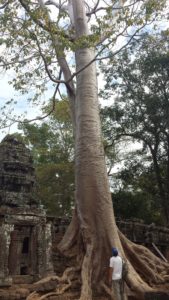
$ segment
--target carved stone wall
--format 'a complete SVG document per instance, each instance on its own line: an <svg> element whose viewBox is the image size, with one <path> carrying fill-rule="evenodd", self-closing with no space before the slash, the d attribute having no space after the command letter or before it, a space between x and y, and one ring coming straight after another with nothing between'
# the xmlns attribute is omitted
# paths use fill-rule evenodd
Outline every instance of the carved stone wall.
<svg viewBox="0 0 169 300"><path fill-rule="evenodd" d="M158 256L160 256L160 255L157 250L159 249L166 259L169 260L169 228L160 226L155 226L155 224L151 224L149 225L145 224L140 220L130 220L126 221L122 220L118 220L117 224L120 230L132 241L136 243L141 244L146 246L153 252Z"/></svg>
<svg viewBox="0 0 169 300"><path fill-rule="evenodd" d="M136 243L141 244L146 246L156 254L156 255L160 257L160 255L154 247L153 244L157 247L167 260L169 259L169 228L155 226L154 224L148 225L145 224L140 221L136 220L131 221L131 220L126 221L122 220L117 220L117 224L120 230L132 241ZM62 238L70 222L70 218L57 218L47 217L52 223L52 232L53 254L53 259L54 269L56 273L62 273L66 266L70 266L73 262L69 259L64 258L60 254L57 249L57 245Z"/></svg>
<svg viewBox="0 0 169 300"><path fill-rule="evenodd" d="M15 138L15 137L11 135L7 135L0 144L0 203L1 207L5 205L9 207L20 207L29 208L33 206L36 207L39 205L39 201L34 198L35 178L33 163L33 160L29 149L27 149L23 143Z"/></svg>
<svg viewBox="0 0 169 300"><path fill-rule="evenodd" d="M30 282L34 281L38 278L53 272L53 266L51 262L51 251L52 246L51 239L51 226L46 219L46 212L40 204L39 200L35 198L35 194L34 192L36 183L32 157L29 151L22 142L18 140L12 135L7 135L0 145L0 241L0 262L1 266L0 271L0 286L10 285L12 281L17 283L21 282Z"/></svg>

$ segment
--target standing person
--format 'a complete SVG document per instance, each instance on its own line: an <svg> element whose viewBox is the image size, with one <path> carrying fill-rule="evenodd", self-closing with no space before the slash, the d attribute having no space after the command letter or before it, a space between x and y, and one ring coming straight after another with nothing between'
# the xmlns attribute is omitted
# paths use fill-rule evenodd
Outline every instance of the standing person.
<svg viewBox="0 0 169 300"><path fill-rule="evenodd" d="M112 248L112 257L110 258L109 271L109 284L112 284L112 287L114 291L116 294L116 300L123 300L123 295L122 278L122 269L123 263L122 258L118 255L118 251L116 248Z"/></svg>

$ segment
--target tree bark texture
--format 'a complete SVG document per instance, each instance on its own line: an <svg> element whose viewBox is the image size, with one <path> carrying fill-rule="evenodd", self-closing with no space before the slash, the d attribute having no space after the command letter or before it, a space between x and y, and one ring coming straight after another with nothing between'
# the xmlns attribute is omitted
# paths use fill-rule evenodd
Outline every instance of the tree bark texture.
<svg viewBox="0 0 169 300"><path fill-rule="evenodd" d="M99 114L98 93L98 87L95 62L93 63L77 75L75 111L76 128L75 135L75 152L76 204L76 230L73 230L74 219L72 222L69 238L69 246L79 239L81 245L83 245L83 249L81 248L78 255L85 254L81 256L81 277L82 281L81 300L92 299L92 289L98 287L98 283L103 279L104 267L108 266L111 253L111 247L116 246L123 257L125 257L125 252L130 262L129 265L129 273L127 281L128 285L140 298L144 298L144 292L152 289L143 279L153 278L156 283L162 279L157 273L153 274L154 270L152 267L153 263L156 259L152 253L148 252L146 259L144 254L148 251L143 248L139 248L139 257L137 254L137 246L135 246L122 235L118 233L114 215L106 168L102 139ZM72 0L74 15L75 29L77 38L89 35L83 0ZM84 45L77 50L75 55L76 65L76 71L78 71L88 64L94 57L94 50ZM67 233L60 246L63 251L67 249L66 243ZM144 270L142 276L136 271L139 266ZM165 266L161 262L160 266L164 270ZM150 266L146 264L150 261ZM72 235L73 232L77 234Z"/></svg>
<svg viewBox="0 0 169 300"><path fill-rule="evenodd" d="M98 87L95 63L93 63L77 75L76 97L75 108L76 129L75 134L75 165L76 207L82 244L85 255L83 259L82 268L82 281L85 283L82 287L82 294L86 298L87 285L90 290L91 286L96 284L102 275L104 267L108 264L108 259L111 253L111 248L114 244L122 251L121 245L118 234L112 207L112 203L108 180L103 147L99 114L98 93ZM88 29L83 0L73 0L74 19L77 38L88 35ZM94 50L85 46L76 51L75 57L76 63L76 72L86 66L94 57Z"/></svg>
<svg viewBox="0 0 169 300"><path fill-rule="evenodd" d="M59 246L60 251L69 256L77 256L76 270L68 270L59 281L65 282L66 277L68 281L68 285L62 289L70 288L74 271L74 281L80 280L81 291L80 300L92 300L94 290L103 289L108 292L112 299L116 300L116 295L112 293L106 283L105 269L109 267L109 261L112 246L116 246L123 258L127 259L129 268L129 272L126 283L137 299L144 299L144 292L153 290L153 284L158 284L164 282L164 275L168 276L169 269L167 264L158 259L149 251L145 248L134 244L128 240L118 230L115 220L107 174L102 139L99 113L98 94L98 87L95 62L77 74L76 81L76 86L75 111L71 114L75 116L75 181L76 191L75 195L76 209L70 225L66 233ZM77 39L85 37L89 34L84 2L83 0L72 0L74 19L74 25ZM76 71L80 70L91 62L94 57L94 50L87 45L85 40L76 51L75 55Z"/></svg>

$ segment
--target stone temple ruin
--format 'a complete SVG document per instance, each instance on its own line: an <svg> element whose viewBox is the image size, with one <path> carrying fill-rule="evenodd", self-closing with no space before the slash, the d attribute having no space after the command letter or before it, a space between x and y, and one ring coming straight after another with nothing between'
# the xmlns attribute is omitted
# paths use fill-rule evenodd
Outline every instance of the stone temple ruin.
<svg viewBox="0 0 169 300"><path fill-rule="evenodd" d="M25 147L24 143L15 138L13 135L9 135L4 138L0 144L0 287L7 287L12 284L31 283L47 275L51 275L54 272L61 275L66 266L71 266L71 261L64 258L57 250L57 244L61 239L70 221L68 218L58 218L46 216L46 212L40 202L35 196L35 191L36 183L32 157L29 149ZM117 221L117 224L121 231L131 240L137 243L145 245L163 259L169 260L169 228L161 227L157 227L153 224L147 225L137 220L127 221ZM4 294L0 294L0 299L15 299L13 296L5 298Z"/></svg>
<svg viewBox="0 0 169 300"><path fill-rule="evenodd" d="M30 282L34 281L38 278L50 273L53 272L53 267L51 261L51 224L46 219L46 213L39 201L34 197L35 181L35 177L32 158L30 152L21 141L17 140L13 135L7 135L0 144L0 286L4 286L9 285L13 282Z"/></svg>

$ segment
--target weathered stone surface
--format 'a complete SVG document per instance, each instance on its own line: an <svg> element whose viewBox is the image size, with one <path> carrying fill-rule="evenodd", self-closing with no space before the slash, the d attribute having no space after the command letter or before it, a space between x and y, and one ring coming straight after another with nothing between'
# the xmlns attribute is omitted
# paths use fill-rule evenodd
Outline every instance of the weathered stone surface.
<svg viewBox="0 0 169 300"><path fill-rule="evenodd" d="M56 280L52 280L51 278L51 280L44 282L42 282L32 285L31 289L32 291L41 292L47 292L55 290L58 284Z"/></svg>
<svg viewBox="0 0 169 300"><path fill-rule="evenodd" d="M145 298L145 300L169 300L169 293L165 292L157 292L159 293L155 292L148 292L150 293L146 293Z"/></svg>
<svg viewBox="0 0 169 300"><path fill-rule="evenodd" d="M7 135L0 144L0 238L3 243L0 243L0 262L1 266L0 271L0 286L6 286L12 283L11 278L15 282L26 283L36 280L35 278L41 277L53 272L53 268L51 257L51 250L52 246L51 239L51 226L46 220L46 212L40 204L40 200L35 198L35 189L36 183L32 157L29 149L26 148L24 144L12 135Z"/></svg>
<svg viewBox="0 0 169 300"><path fill-rule="evenodd" d="M20 288L16 290L16 295L17 293L20 297L21 298L25 299L29 294L30 293L28 289L24 288Z"/></svg>
<svg viewBox="0 0 169 300"><path fill-rule="evenodd" d="M34 196L35 180L35 176L32 157L30 153L30 150L25 147L24 143L18 140L12 135L7 135L0 144L0 205L6 205L12 207L38 205L38 200Z"/></svg>
<svg viewBox="0 0 169 300"><path fill-rule="evenodd" d="M25 275L15 275L13 278L13 284L32 284L34 282L38 280L39 279L35 277L37 276Z"/></svg>

